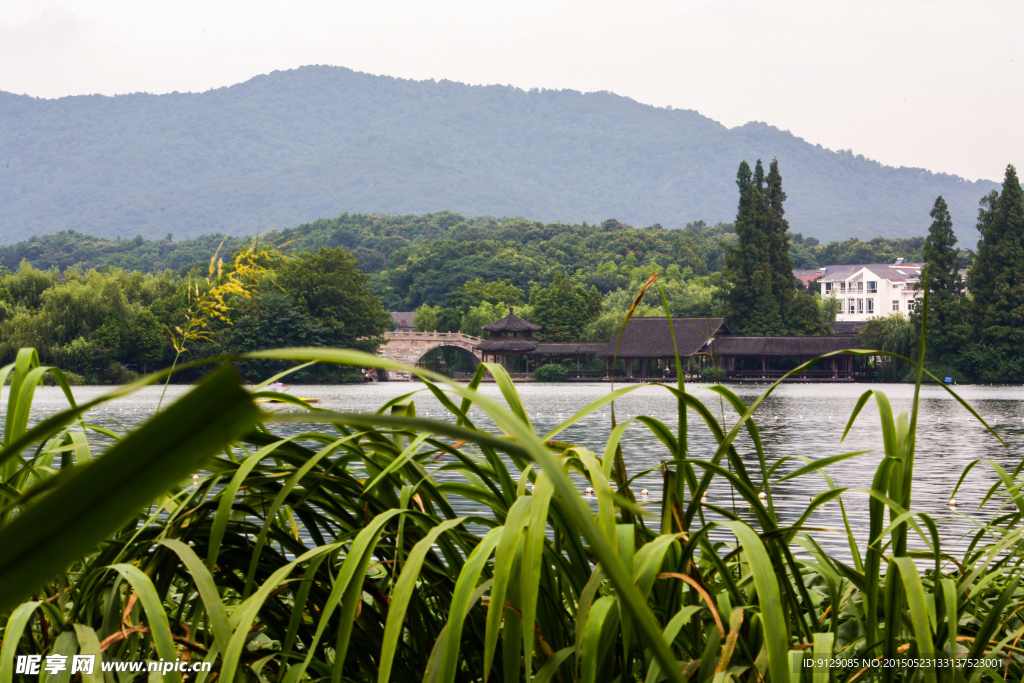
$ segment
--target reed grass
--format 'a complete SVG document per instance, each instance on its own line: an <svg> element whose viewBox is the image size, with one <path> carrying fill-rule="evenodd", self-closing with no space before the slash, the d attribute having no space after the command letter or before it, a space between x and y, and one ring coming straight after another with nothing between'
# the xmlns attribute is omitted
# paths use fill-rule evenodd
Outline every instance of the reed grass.
<svg viewBox="0 0 1024 683"><path fill-rule="evenodd" d="M485 363L468 384L350 350L293 349L250 353L250 357L412 371L447 412L442 420L418 415L415 392L393 399L372 413L330 412L260 388L248 393L228 365L212 373L188 394L128 434L89 423L89 409L165 377L154 375L82 406L76 404L59 371L41 367L30 349L0 372L0 380L11 379L0 462L0 681L12 681L18 654L98 654L108 660L175 658L212 662L213 670L190 681L645 681L948 681L1021 680L1023 662L1020 465L1008 473L995 462L971 463L991 467L1001 479L989 496L1006 496L1007 506L954 558L944 550L933 519L911 509L917 393L910 413L895 414L883 392L867 390L854 408L846 432L872 399L880 415L884 454L868 493L869 542L862 547L848 521L851 562L832 557L819 546L809 525L814 510L827 503L850 504L825 470L861 452L810 460L782 475L784 460L765 449L753 416L778 382L749 405L724 385L712 389L741 416L730 427L683 386L657 385L678 408L676 428L647 415L614 425L602 453L558 440L564 431L644 384L618 388L542 435L532 423L512 381L500 366ZM660 506L638 505L625 470L624 433L634 421L665 449ZM830 489L810 502L795 524L780 524L771 495L773 485L804 477L823 477ZM803 666L804 659L896 657L959 657L956 666L894 668ZM35 386L47 371L65 388L70 408L31 427L28 418ZM726 508L702 498L714 481L723 479L743 506ZM701 452L687 432L687 413L694 413L714 440L714 450ZM744 431L756 449L758 466L750 471L734 445ZM253 401L270 397L294 401L295 411L261 412ZM487 514L457 515L455 498L474 500ZM485 370L494 377L503 401L478 391ZM579 480L595 490L596 511L580 491ZM483 412L495 426L485 430L472 415ZM911 534L925 550L909 550ZM284 435L296 423L307 431Z"/></svg>

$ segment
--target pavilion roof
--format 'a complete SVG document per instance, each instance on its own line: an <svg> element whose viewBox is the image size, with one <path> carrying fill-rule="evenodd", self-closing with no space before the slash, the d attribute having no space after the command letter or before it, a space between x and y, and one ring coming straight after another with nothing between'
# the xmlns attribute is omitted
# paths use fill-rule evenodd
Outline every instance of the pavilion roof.
<svg viewBox="0 0 1024 683"><path fill-rule="evenodd" d="M710 318L672 318L672 329L670 330L668 318L662 317L630 318L622 337L618 352L619 358L670 358L674 356L676 347L673 345L672 330L674 330L679 356L686 357L694 355L711 342L716 336L733 334L722 317ZM605 347L605 351L600 355L610 357L614 355L618 341L617 333Z"/></svg>
<svg viewBox="0 0 1024 683"><path fill-rule="evenodd" d="M831 324L834 334L838 336L855 336L866 327L867 323L864 321L836 321Z"/></svg>
<svg viewBox="0 0 1024 683"><path fill-rule="evenodd" d="M579 356L588 355L602 355L608 345L605 343L596 343L585 342L581 343L538 343L535 349L529 352L530 356L543 355Z"/></svg>
<svg viewBox="0 0 1024 683"><path fill-rule="evenodd" d="M506 317L499 320L483 326L482 329L489 332L523 332L528 331L533 332L540 331L542 327L524 320L515 315L512 308L510 306L509 313Z"/></svg>
<svg viewBox="0 0 1024 683"><path fill-rule="evenodd" d="M490 352L525 353L533 351L539 344L537 340L522 338L514 338L512 339L496 339L488 340L474 346L474 350Z"/></svg>
<svg viewBox="0 0 1024 683"><path fill-rule="evenodd" d="M712 355L721 357L732 356L806 358L811 358L832 352L859 348L854 336L723 336L715 341L712 348Z"/></svg>

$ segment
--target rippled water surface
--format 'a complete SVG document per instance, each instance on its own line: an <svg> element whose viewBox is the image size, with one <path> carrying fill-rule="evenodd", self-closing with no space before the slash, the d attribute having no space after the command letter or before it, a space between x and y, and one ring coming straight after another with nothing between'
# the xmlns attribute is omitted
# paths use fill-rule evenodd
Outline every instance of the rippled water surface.
<svg viewBox="0 0 1024 683"><path fill-rule="evenodd" d="M988 465L973 469L956 496L959 506L953 510L946 505L963 469L975 459L992 459L1011 471L1020 461L1024 418L1024 387L963 386L955 388L1009 445L1004 447L941 387L923 386L913 486L913 511L928 513L937 521L946 550L963 545L962 537L993 516L1005 498L1001 497L978 510L981 499L998 478ZM769 466L786 457L793 458L779 469L782 473L801 464L794 456L814 458L861 450L872 451L826 469L838 487L869 487L882 452L879 416L874 401L867 405L845 441L841 443L842 432L859 396L869 388L886 392L896 412L911 409L913 385L795 384L782 386L762 404L756 416ZM545 433L611 390L607 384L548 384L526 383L517 386L536 430ZM291 394L319 399L318 408L345 411L373 411L392 397L424 388L419 383L379 383L347 386L295 386ZM630 475L653 469L639 478L634 490L649 489L653 515L662 494L658 463L670 457L660 442L641 424L632 423L622 443ZM642 414L660 419L674 431L677 425L676 403L664 388L645 385L615 403L619 421ZM828 488L820 475L813 474L772 487L779 523L796 522L812 496ZM102 406L91 413L92 422L112 421L129 428L145 419L157 405L161 389L153 387ZM601 454L611 427L607 406L561 433L558 439L583 445ZM691 411L688 422L692 457L711 457L715 442L698 416ZM847 513L861 544L867 525L867 495L852 491L844 495ZM703 401L726 426L734 424L738 415L705 385L688 385L688 390ZM67 406L60 389L47 387L36 393L34 420ZM832 502L815 513L811 525L839 531L844 526L839 506ZM849 555L846 535L821 530L812 532L817 541L833 553ZM760 470L752 444L745 433L736 443L752 478L757 482ZM439 404L426 390L414 395L419 415L438 417L442 412ZM710 502L730 509L734 502L727 483L717 479L710 492ZM734 385L730 386L746 403L753 401L767 385ZM100 387L75 387L75 396L80 402L104 393ZM502 396L496 386L488 383L480 391L500 401ZM478 408L472 415L478 427L492 424ZM168 402L188 389L174 385L168 389ZM459 512L481 512L478 505L464 501ZM275 429L285 434L300 427L278 425ZM737 513L744 514L740 501L735 501Z"/></svg>

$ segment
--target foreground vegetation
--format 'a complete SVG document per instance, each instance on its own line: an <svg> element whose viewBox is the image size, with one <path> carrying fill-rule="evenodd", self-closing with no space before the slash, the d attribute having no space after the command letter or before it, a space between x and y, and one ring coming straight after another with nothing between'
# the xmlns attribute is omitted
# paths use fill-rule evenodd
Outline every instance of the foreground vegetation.
<svg viewBox="0 0 1024 683"><path fill-rule="evenodd" d="M682 386L659 386L679 408L678 429L644 415L616 424L602 453L558 440L565 429L639 386L613 391L546 434L536 433L512 383L500 366L485 365L467 386L351 350L300 349L254 352L245 358L371 366L417 372L447 413L439 420L418 415L415 393L397 397L373 413L329 413L261 388L247 393L230 365L213 371L186 396L128 434L89 423L89 408L162 378L150 377L94 401L71 409L28 428L35 385L48 372L63 386L61 371L42 367L28 348L0 373L11 380L0 458L0 628L0 680L11 680L17 655L98 654L108 661L183 658L213 665L195 680L306 681L797 681L905 680L948 681L1022 679L1021 523L1024 507L1016 477L993 463L1009 507L976 534L960 557L948 556L929 515L911 512L917 408L895 416L883 392L866 391L850 417L850 426L871 399L878 407L885 453L870 488L868 542L860 545L847 524L852 564L827 555L814 540L811 513L825 503L847 504L824 468L862 454L849 453L787 465L763 447L753 416L773 387L749 406L723 386L712 388L742 416L729 428ZM633 422L664 446L660 504L638 504L619 440ZM810 502L796 524L780 524L772 499L773 484L807 476L824 478L830 489ZM897 656L944 656L983 666L872 668L851 661ZM706 453L690 447L686 413L695 411L718 445ZM715 478L726 479L742 506L729 509L703 498ZM476 392L485 366L496 377L503 403ZM745 432L759 465L750 470L734 446ZM271 398L295 403L294 411L262 412L254 401ZM804 669L803 659L844 659L843 667ZM485 511L459 516L455 500L468 498ZM910 552L909 537L918 536L926 550ZM481 412L494 421L494 430L480 428ZM580 491L593 488L596 507Z"/></svg>

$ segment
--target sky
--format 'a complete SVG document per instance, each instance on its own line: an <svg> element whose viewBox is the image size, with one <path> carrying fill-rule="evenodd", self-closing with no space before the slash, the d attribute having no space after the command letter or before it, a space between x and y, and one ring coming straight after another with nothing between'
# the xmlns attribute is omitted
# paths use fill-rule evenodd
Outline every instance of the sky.
<svg viewBox="0 0 1024 683"><path fill-rule="evenodd" d="M211 0L2 0L0 19L0 90L46 98L86 94L197 92L242 82L257 75L312 64L334 65L386 76L585 91L610 91L652 105L695 110L730 127L760 120L834 150L847 149L889 165L915 167L977 179L1001 180L1007 163L1024 164L1024 39L1024 3L1019 0L811 0L626 0L430 0L290 0L286 2Z"/></svg>

